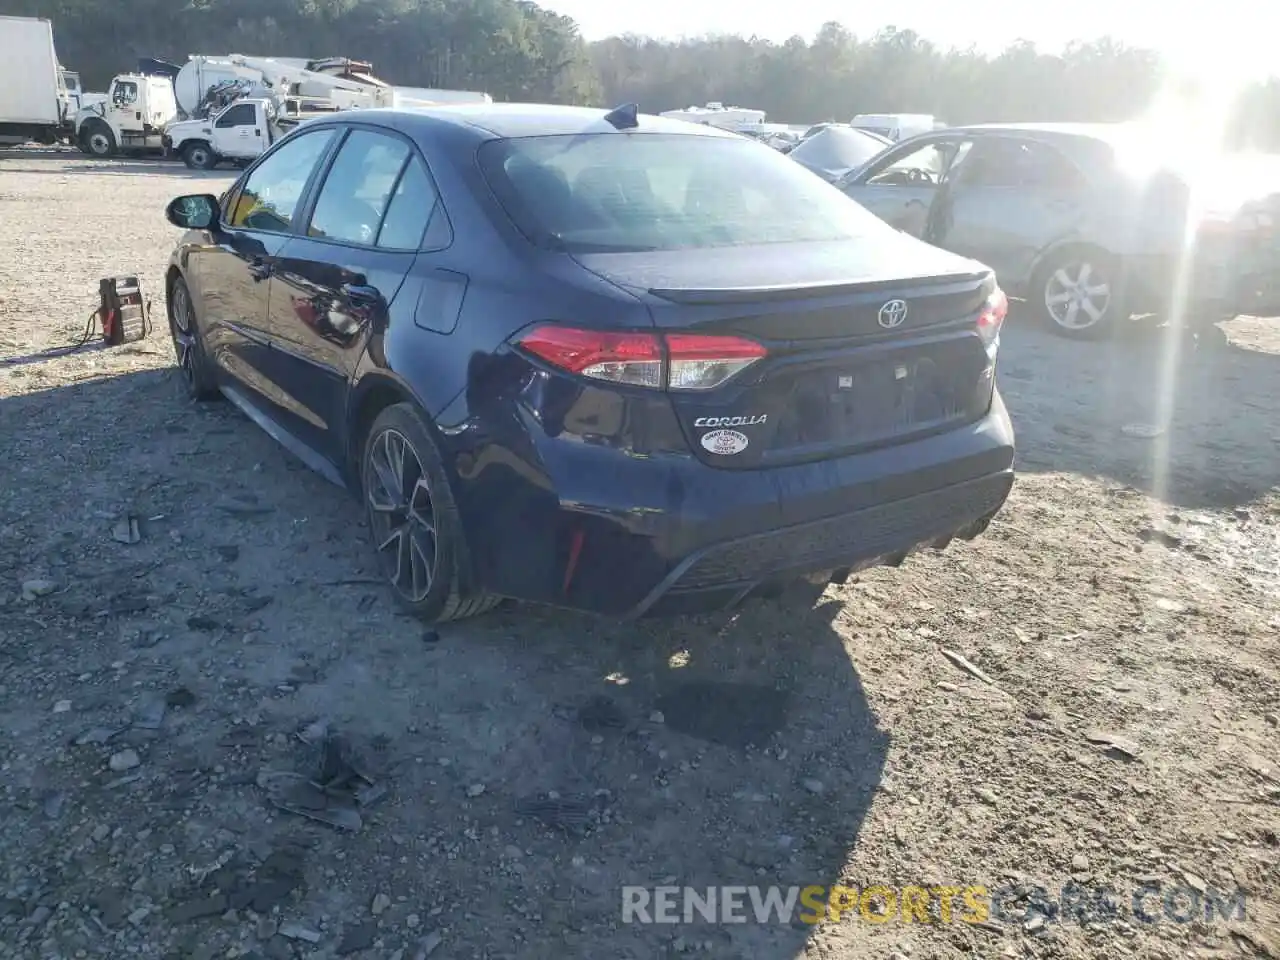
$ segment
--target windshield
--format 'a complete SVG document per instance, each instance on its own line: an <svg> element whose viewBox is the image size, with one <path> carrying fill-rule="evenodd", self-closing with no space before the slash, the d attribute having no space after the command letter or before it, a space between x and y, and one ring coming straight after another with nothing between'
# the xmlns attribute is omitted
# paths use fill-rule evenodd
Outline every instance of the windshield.
<svg viewBox="0 0 1280 960"><path fill-rule="evenodd" d="M888 144L884 141L857 129L846 127L828 127L800 144L791 153L792 158L812 168L833 171L845 171L860 167L883 150Z"/></svg>
<svg viewBox="0 0 1280 960"><path fill-rule="evenodd" d="M776 150L746 139L696 135L607 133L494 140L480 147L479 160L484 175L515 225L535 243L569 252L650 251L848 239L883 231L881 222L849 198Z"/></svg>

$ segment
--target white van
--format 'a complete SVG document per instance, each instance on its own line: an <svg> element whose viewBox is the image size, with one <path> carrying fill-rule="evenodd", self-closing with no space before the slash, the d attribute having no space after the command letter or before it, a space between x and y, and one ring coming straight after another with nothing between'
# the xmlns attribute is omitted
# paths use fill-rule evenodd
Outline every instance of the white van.
<svg viewBox="0 0 1280 960"><path fill-rule="evenodd" d="M854 117L851 122L851 126L867 130L896 141L923 133L930 132L944 125L931 115L915 114L862 114Z"/></svg>

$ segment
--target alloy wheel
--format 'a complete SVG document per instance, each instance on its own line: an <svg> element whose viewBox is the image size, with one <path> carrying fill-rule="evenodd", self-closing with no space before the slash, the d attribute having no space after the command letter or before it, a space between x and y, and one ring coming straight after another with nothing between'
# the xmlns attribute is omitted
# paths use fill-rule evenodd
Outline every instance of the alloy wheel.
<svg viewBox="0 0 1280 960"><path fill-rule="evenodd" d="M1112 288L1105 271L1095 264L1088 261L1061 264L1047 279L1043 291L1045 308L1056 325L1068 330L1086 330L1102 322L1111 306Z"/></svg>
<svg viewBox="0 0 1280 960"><path fill-rule="evenodd" d="M375 438L369 450L365 481L366 495L378 553L391 584L404 598L413 603L421 602L429 594L435 578L438 553L437 531L430 488L420 458L404 435L393 429L386 429Z"/></svg>
<svg viewBox="0 0 1280 960"><path fill-rule="evenodd" d="M95 132L90 134L89 139L90 152L97 156L106 156L110 154L111 150L111 141L107 134L100 132Z"/></svg>
<svg viewBox="0 0 1280 960"><path fill-rule="evenodd" d="M172 306L172 335L179 366L189 383L195 383L195 333L189 292L184 284L178 283L174 286Z"/></svg>

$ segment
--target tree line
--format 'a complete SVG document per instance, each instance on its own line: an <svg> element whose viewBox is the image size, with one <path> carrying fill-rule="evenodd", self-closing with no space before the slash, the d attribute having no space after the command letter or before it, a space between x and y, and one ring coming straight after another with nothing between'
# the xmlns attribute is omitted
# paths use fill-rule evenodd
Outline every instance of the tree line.
<svg viewBox="0 0 1280 960"><path fill-rule="evenodd" d="M141 56L184 62L189 54L239 53L286 56L347 56L372 62L379 77L400 85L485 90L496 99L608 105L636 101L648 112L716 101L765 109L771 120L798 123L848 119L859 111L932 113L950 123L1029 120L1122 120L1140 116L1175 79L1156 53L1106 40L1073 43L1060 53L1048 53L1022 41L997 54L941 48L912 31L888 28L861 39L837 23L826 24L811 41L796 36L783 43L727 35L672 42L628 35L586 44L573 21L524 0L0 0L0 13L50 18L63 65L80 71L86 89L103 89L113 74L130 69ZM1231 113L1231 136L1237 144L1280 150L1280 78L1243 90Z"/></svg>

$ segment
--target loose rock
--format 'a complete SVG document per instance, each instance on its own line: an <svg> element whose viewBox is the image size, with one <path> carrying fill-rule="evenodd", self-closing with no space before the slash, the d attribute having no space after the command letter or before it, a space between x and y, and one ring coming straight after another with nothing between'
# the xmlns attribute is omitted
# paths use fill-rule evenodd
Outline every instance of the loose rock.
<svg viewBox="0 0 1280 960"><path fill-rule="evenodd" d="M119 751L109 758L108 765L110 770L117 773L126 771L135 768L140 765L141 761L136 751L130 748Z"/></svg>
<svg viewBox="0 0 1280 960"><path fill-rule="evenodd" d="M21 587L23 599L29 602L38 598L51 594L57 590L58 586L56 582L46 579L32 579L22 583Z"/></svg>
<svg viewBox="0 0 1280 960"><path fill-rule="evenodd" d="M318 943L322 938L320 933L312 928L297 922L287 922L280 925L278 932L281 937L313 943Z"/></svg>

